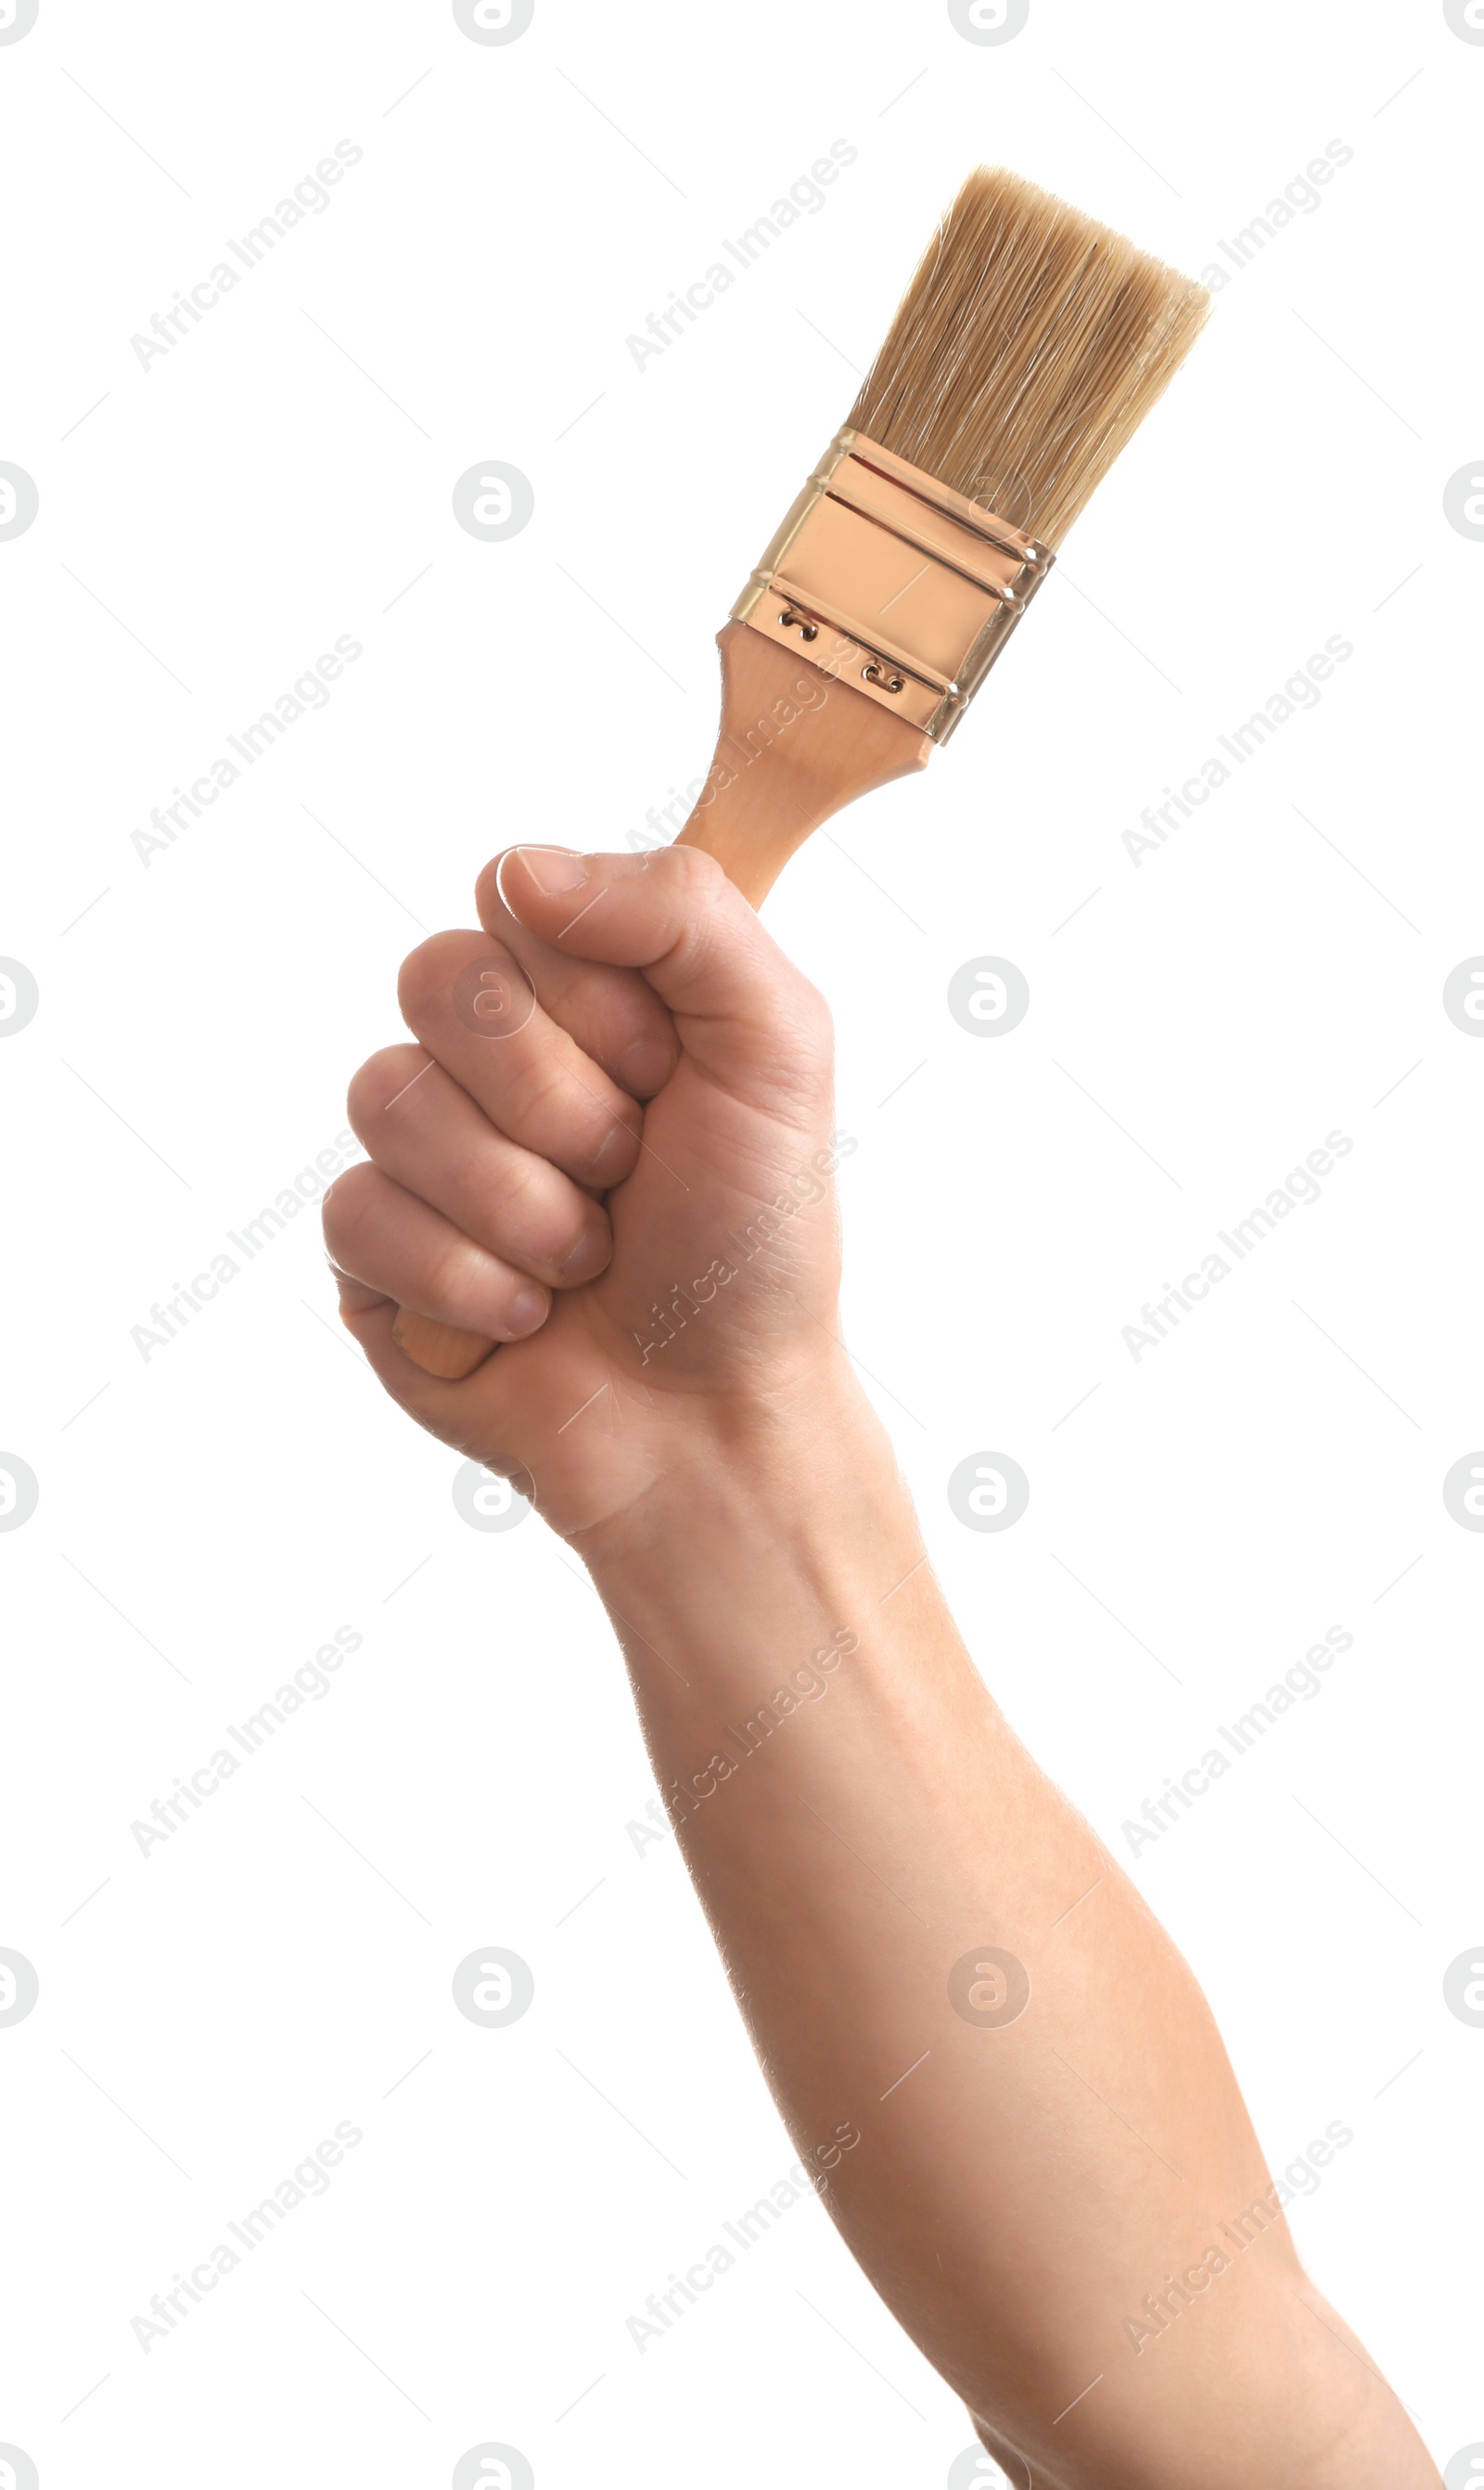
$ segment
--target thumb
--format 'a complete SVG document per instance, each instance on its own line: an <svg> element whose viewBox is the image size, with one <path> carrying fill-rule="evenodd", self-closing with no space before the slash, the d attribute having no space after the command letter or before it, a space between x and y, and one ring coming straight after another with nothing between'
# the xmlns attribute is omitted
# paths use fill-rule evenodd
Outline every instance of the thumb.
<svg viewBox="0 0 1484 2490"><path fill-rule="evenodd" d="M735 1094L771 1113L814 1106L830 1075L833 1031L824 999L785 955L713 858L695 848L673 846L642 854L580 854L557 848L527 845L509 849L499 860L497 877L501 899L518 921L567 956L637 970L671 1011L683 1048L700 1069Z"/></svg>

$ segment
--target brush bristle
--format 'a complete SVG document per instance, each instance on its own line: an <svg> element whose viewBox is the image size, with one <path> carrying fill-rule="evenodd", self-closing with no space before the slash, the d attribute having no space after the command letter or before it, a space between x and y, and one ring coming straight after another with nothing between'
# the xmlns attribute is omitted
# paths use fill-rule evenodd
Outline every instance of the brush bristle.
<svg viewBox="0 0 1484 2490"><path fill-rule="evenodd" d="M920 265L848 419L852 427L1055 547L1162 391L1198 334L1211 305L1206 292L1112 231L1008 170L983 167L967 179Z"/></svg>

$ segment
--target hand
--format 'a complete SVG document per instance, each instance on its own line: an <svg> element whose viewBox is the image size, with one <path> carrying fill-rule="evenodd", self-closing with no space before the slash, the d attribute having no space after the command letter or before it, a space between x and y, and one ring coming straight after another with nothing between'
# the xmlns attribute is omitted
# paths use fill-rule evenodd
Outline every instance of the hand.
<svg viewBox="0 0 1484 2490"><path fill-rule="evenodd" d="M370 1159L338 1178L324 1203L325 1230L346 1320L391 1397L433 1433L518 1484L565 1536L621 1523L662 1477L748 1434L764 1436L841 1380L828 1010L707 855L683 847L631 856L528 847L509 850L481 875L475 898L484 931L433 936L403 964L398 999L417 1042L372 1056L350 1085L349 1117ZM471 1377L452 1383L425 1375L391 1337L399 1304L501 1344Z"/></svg>

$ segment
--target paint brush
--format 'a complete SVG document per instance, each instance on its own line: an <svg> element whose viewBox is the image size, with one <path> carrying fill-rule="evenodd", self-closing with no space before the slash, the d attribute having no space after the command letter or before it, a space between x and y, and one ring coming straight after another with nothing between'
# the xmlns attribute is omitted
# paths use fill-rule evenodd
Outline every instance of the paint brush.
<svg viewBox="0 0 1484 2490"><path fill-rule="evenodd" d="M710 771L680 841L710 852L755 906L808 833L856 796L919 768L953 733L1050 571L1067 531L1168 384L1208 316L1207 293L1111 230L1010 171L982 167L966 180L924 256L849 415L795 501L719 634L723 682L722 728ZM474 1371L491 1344L405 1310L396 1322L398 1344L427 1371L451 1378Z"/></svg>

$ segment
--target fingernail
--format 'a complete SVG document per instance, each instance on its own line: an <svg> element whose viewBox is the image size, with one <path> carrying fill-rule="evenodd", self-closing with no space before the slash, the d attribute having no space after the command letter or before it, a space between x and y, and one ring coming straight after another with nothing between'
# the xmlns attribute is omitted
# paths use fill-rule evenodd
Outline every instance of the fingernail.
<svg viewBox="0 0 1484 2490"><path fill-rule="evenodd" d="M552 847L519 845L513 852L520 859L540 892L548 896L564 894L578 888L590 878L580 854Z"/></svg>
<svg viewBox="0 0 1484 2490"><path fill-rule="evenodd" d="M559 1276L568 1286L577 1286L592 1278L607 1265L611 1255L611 1240L606 1229L594 1229L587 1231L575 1249L559 1267Z"/></svg>
<svg viewBox="0 0 1484 2490"><path fill-rule="evenodd" d="M534 1332L546 1319L549 1304L547 1293L534 1286L522 1288L511 1304L506 1317L506 1328L512 1338L524 1338Z"/></svg>
<svg viewBox="0 0 1484 2490"><path fill-rule="evenodd" d="M593 1155L589 1169L589 1182L601 1188L616 1180L614 1172L620 1164L626 1167L632 1162L636 1135L630 1126L615 1120Z"/></svg>
<svg viewBox="0 0 1484 2490"><path fill-rule="evenodd" d="M635 1098L648 1099L665 1085L675 1065L676 1050L661 1037L646 1034L636 1038L621 1052L614 1065L614 1077Z"/></svg>

